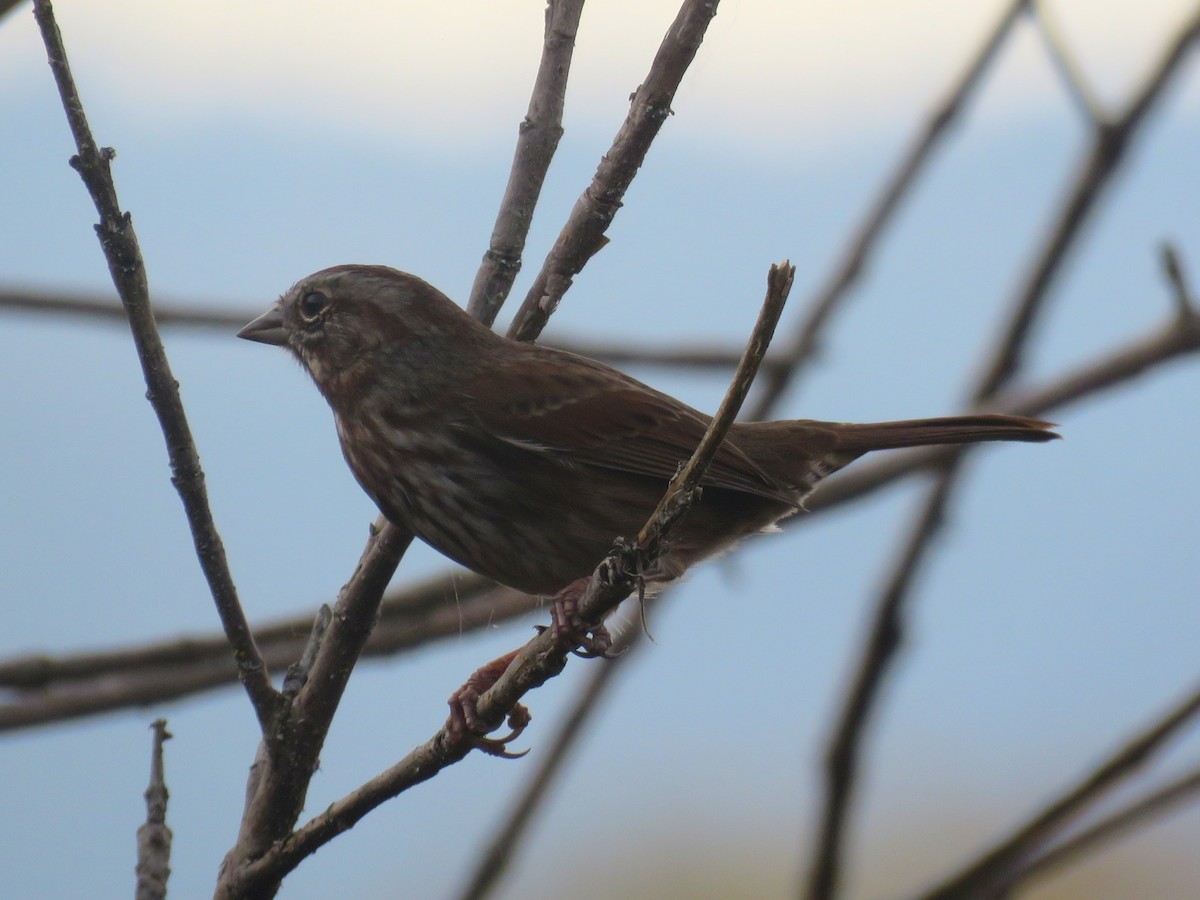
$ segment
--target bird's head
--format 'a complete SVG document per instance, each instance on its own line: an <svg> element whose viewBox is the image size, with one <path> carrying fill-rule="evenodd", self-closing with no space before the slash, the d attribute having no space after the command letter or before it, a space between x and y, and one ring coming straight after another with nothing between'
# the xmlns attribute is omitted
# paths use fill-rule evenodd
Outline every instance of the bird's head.
<svg viewBox="0 0 1200 900"><path fill-rule="evenodd" d="M344 265L322 270L298 281L269 309L237 332L240 338L283 347L294 354L330 401L336 391L362 388L364 381L390 372L410 385L430 379L431 369L442 370L453 365L455 355L467 353L481 341L480 331L491 334L430 284L412 275L382 266Z"/></svg>

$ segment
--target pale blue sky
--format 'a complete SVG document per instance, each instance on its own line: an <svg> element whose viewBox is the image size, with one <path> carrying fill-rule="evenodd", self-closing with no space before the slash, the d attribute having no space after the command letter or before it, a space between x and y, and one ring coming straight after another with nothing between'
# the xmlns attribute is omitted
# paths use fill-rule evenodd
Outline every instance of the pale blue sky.
<svg viewBox="0 0 1200 900"><path fill-rule="evenodd" d="M1063 443L985 449L951 513L953 526L920 579L910 643L875 724L854 830L858 895L921 885L1026 813L1194 683L1200 628L1195 559L1200 489L1194 473L1200 364L1185 361L1060 415ZM60 17L97 138L117 147L117 187L137 226L155 292L257 312L298 277L335 262L381 262L414 271L463 300L489 236L540 39L540 4L508 4L492 19L436 20L414 3L347 52L340 20L263 7L193 9L61 3ZM701 569L650 622L655 637L597 718L584 748L540 821L506 896L550 896L556 858L627 886L658 865L675 875L658 890L685 892L685 868L711 863L709 890L720 897L720 866L753 867L753 891L786 897L798 864L790 848L811 825L823 743L867 606L921 493L912 484ZM1001 5L926 1L898 16L892 4L726 4L610 234L612 242L580 276L547 334L740 342L754 320L768 263L788 256L799 268L785 335L902 147ZM216 628L128 336L119 328L0 313L8 343L0 361L0 594L6 606L0 653L99 647ZM1026 29L903 212L833 332L823 364L787 402L789 415L859 421L953 412L1086 138ZM256 730L244 696L233 691L1 739L5 889L17 897L128 896L154 716L167 715L176 738L167 748L175 896L204 896L235 831ZM312 608L349 575L374 510L344 468L324 401L285 355L223 335L166 333L235 576L252 619ZM1199 77L1194 63L1184 70L1062 274L1053 310L1033 346L1031 377L1049 377L1159 323L1170 308L1155 249L1171 237L1200 278ZM530 761L512 764L474 757L370 817L290 877L282 896L444 896L459 883L477 845L526 774L588 664L572 662L565 676L531 697ZM110 291L86 193L66 163L70 141L27 9L0 25L0 142L3 282ZM356 672L309 797L315 812L426 739L445 717L444 699L474 667L527 638L525 623L454 641ZM658 3L626 27L602 3L584 13L579 89L568 95L567 132L531 236L521 294L615 129L672 10ZM1105 98L1120 98L1187 5L1111 3L1104 16L1054 4ZM1153 868L1165 887L1200 881L1195 810L1118 852L1091 873L1117 887L1116 863ZM636 374L711 411L725 380L645 370ZM421 547L398 577L439 570L439 557ZM363 3L346 21L374 21L382 8Z"/></svg>

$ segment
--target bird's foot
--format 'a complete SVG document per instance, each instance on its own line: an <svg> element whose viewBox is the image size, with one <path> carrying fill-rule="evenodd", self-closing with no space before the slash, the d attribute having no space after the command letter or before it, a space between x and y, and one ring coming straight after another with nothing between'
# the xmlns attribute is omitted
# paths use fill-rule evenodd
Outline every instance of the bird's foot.
<svg viewBox="0 0 1200 900"><path fill-rule="evenodd" d="M507 722L510 732L502 737L486 737L490 729L478 717L478 702L480 697L498 681L519 651L514 650L481 667L468 678L465 683L452 694L448 701L451 711L446 724L446 730L452 742L465 742L487 754L503 758L514 759L524 756L528 750L517 753L510 751L507 745L522 733L531 720L531 715L526 707L520 703L515 704L507 715Z"/></svg>
<svg viewBox="0 0 1200 900"><path fill-rule="evenodd" d="M578 611L578 604L590 580L590 576L577 579L553 597L551 605L551 633L556 641L576 655L585 658L593 658L607 655L613 643L611 636L603 624L594 624L583 620Z"/></svg>

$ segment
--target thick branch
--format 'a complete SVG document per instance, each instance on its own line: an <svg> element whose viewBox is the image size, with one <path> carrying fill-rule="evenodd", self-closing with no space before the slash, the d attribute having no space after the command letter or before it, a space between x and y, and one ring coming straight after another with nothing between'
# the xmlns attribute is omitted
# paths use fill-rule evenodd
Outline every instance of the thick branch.
<svg viewBox="0 0 1200 900"><path fill-rule="evenodd" d="M237 842L226 857L216 891L216 897L273 896L278 884L264 884L252 895L234 887L246 862L262 855L292 828L300 813L328 730L353 668L371 632L382 594L413 536L380 518L349 582L341 589L327 633L316 653L308 679L288 706L282 708L275 727L264 738L265 753L261 752L252 773L253 789L249 791Z"/></svg>

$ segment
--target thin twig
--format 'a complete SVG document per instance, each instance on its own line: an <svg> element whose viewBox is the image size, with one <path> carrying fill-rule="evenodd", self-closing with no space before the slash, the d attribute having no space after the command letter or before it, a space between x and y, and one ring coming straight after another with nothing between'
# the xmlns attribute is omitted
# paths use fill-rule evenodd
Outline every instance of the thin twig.
<svg viewBox="0 0 1200 900"><path fill-rule="evenodd" d="M333 609L327 604L321 604L313 622L311 632L299 659L289 667L285 676L281 693L288 702L292 700L307 681L315 663L316 657L324 640L333 616Z"/></svg>
<svg viewBox="0 0 1200 900"><path fill-rule="evenodd" d="M617 546L597 567L578 603L578 612L584 623L597 623L633 591L638 582L637 563L652 563L672 528L700 493L695 489L724 434L735 419L741 400L747 393L780 314L795 270L786 263L770 267L767 296L743 359L716 416L710 422L699 445L665 493L663 501L649 519L634 547ZM340 800L243 867L226 888L233 897L277 882L315 850L352 826L374 808L465 757L472 747L469 736L451 733L448 723L432 738L409 753L404 759ZM569 655L551 629L545 630L519 650L503 675L479 699L475 717L485 725L496 727L527 692L560 673Z"/></svg>
<svg viewBox="0 0 1200 900"><path fill-rule="evenodd" d="M100 322L127 323L127 315L124 308L107 295L55 289L43 290L8 285L0 288L0 309L32 314L50 316L59 315ZM160 298L154 305L155 319L158 325L217 330L228 335L241 328L254 314L250 309L243 312L220 309L217 304L171 301L165 302Z"/></svg>
<svg viewBox="0 0 1200 900"><path fill-rule="evenodd" d="M563 132L562 119L567 81L584 0L550 0L547 9L543 50L527 113L521 124L509 178L488 248L474 282L466 310L491 327L521 267L524 246L545 177Z"/></svg>
<svg viewBox="0 0 1200 900"><path fill-rule="evenodd" d="M23 689L16 699L0 706L0 731L173 699L228 683L235 678L223 636L209 635L99 653L49 657L43 655L19 657L0 664L0 685ZM441 638L453 637L524 615L536 607L538 600L507 588L490 587L479 575L458 574L436 578L391 594L380 607L380 621L363 652L365 656L391 655ZM1160 326L1043 385L998 396L988 410L1024 416L1043 416L1127 383L1174 360L1200 351L1200 315L1173 316ZM893 453L883 461L865 464L823 482L806 502L806 513L780 523L787 530L819 520L821 513L865 497L905 477L945 466L961 449L946 447ZM311 618L304 615L255 629L256 637L270 666L287 666L299 656Z"/></svg>
<svg viewBox="0 0 1200 900"><path fill-rule="evenodd" d="M1175 707L1112 754L1076 784L975 860L934 888L919 895L927 900L956 900L960 898L988 896L988 892L1005 882L1067 825L1125 777L1143 767L1182 727L1195 719L1200 712L1200 689L1194 691Z"/></svg>
<svg viewBox="0 0 1200 900"><path fill-rule="evenodd" d="M1177 248L1171 242L1163 242L1160 251L1160 256L1164 274L1171 289L1172 297L1177 313L1182 316L1187 316L1193 313L1196 306L1196 297L1186 276Z"/></svg>
<svg viewBox="0 0 1200 900"><path fill-rule="evenodd" d="M821 287L803 304L804 316L783 356L791 366L777 368L760 378L755 402L749 414L750 419L763 419L796 380L817 358L823 334L834 313L862 274L884 231L930 161L935 150L968 105L988 68L1031 0L1013 0L963 73L931 115L898 163Z"/></svg>
<svg viewBox="0 0 1200 900"><path fill-rule="evenodd" d="M671 519L678 498L694 493L721 445L751 387L773 335L793 282L795 268L787 260L769 270L767 293L751 338L722 403L692 456L670 481L666 492L639 535L639 542L644 546L653 546L654 532L668 530L660 523Z"/></svg>
<svg viewBox="0 0 1200 900"><path fill-rule="evenodd" d="M115 151L96 145L68 64L65 48L49 0L35 0L34 9L52 70L78 152L70 161L85 183L101 219L96 229L116 289L125 308L148 390L147 395L163 431L171 464L172 481L183 502L196 552L238 666L238 673L264 733L270 728L278 706L278 694L271 685L238 597L219 534L215 527L197 451L183 407L182 400L154 320L144 264L130 215L121 211L110 167Z"/></svg>
<svg viewBox="0 0 1200 900"><path fill-rule="evenodd" d="M708 25L717 10L718 0L685 0L661 44L645 80L634 93L629 114L599 164L595 176L578 200L509 329L509 337L530 341L537 338L575 276L606 241L605 232L615 216L625 194L666 118L672 114L671 102L704 37Z"/></svg>
<svg viewBox="0 0 1200 900"><path fill-rule="evenodd" d="M137 837L136 900L165 900L170 869L172 831L166 824L168 792L165 782L163 756L163 743L172 737L166 727L166 721L161 718L152 723L153 737L150 780L145 793L147 815L145 823L137 829Z"/></svg>
<svg viewBox="0 0 1200 900"><path fill-rule="evenodd" d="M825 795L807 890L812 900L825 900L835 894L840 873L843 836L858 769L860 750L869 717L903 636L903 615L916 573L944 516L960 472L956 463L964 457L962 452L945 455L945 469L926 494L874 605L873 621L827 751ZM1000 389L1007 385L1022 365L1027 342L1058 271L1086 221L1154 104L1200 30L1200 12L1174 39L1154 72L1117 122L1096 130L1093 145L1057 217L1050 236L1031 267L986 365L971 394L971 407L991 405Z"/></svg>
<svg viewBox="0 0 1200 900"><path fill-rule="evenodd" d="M1102 125L1108 118L1090 85L1077 59L1070 50L1064 36L1047 4L1038 0L1032 8L1036 28L1048 55L1067 91L1076 106L1093 128Z"/></svg>
<svg viewBox="0 0 1200 900"><path fill-rule="evenodd" d="M1050 848L1017 871L1002 887L1008 891L1049 874L1080 859L1102 845L1123 837L1134 829L1159 821L1186 801L1192 801L1200 792L1200 768L1166 784Z"/></svg>

